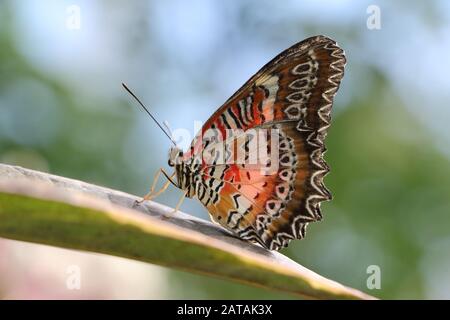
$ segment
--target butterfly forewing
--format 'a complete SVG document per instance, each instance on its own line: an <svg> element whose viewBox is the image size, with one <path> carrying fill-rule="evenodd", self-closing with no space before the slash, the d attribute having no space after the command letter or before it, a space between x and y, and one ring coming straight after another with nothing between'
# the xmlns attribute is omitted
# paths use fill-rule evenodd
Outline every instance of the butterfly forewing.
<svg viewBox="0 0 450 320"><path fill-rule="evenodd" d="M195 187L196 195L205 206L214 220L244 239L255 241L270 249L278 249L289 244L290 239L303 238L307 224L321 219L320 202L331 199L331 195L323 183L323 177L329 170L323 158L325 137L330 124L333 99L344 73L345 59L344 53L333 40L322 35L304 40L281 53L266 65L213 114L194 140L190 152L185 154L186 159L201 158ZM269 155L262 161L260 154ZM256 163L251 161L256 156Z"/></svg>

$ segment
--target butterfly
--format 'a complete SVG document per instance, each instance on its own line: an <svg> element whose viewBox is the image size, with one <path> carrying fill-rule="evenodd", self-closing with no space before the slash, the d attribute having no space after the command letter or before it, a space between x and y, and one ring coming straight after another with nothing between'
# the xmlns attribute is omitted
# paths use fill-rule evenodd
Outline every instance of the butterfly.
<svg viewBox="0 0 450 320"><path fill-rule="evenodd" d="M170 149L168 164L176 170L171 176L161 169L155 177L154 184L162 171L168 181L160 191L155 193L153 184L151 191L144 199L150 199L164 190L170 182L184 191L183 197L196 198L205 206L212 220L242 239L257 243L270 250L278 250L288 245L291 240L304 238L308 224L322 219L320 203L331 199L331 194L323 183L324 176L329 172L329 167L322 156L326 150L324 143L330 123L333 100L344 74L346 60L344 52L333 39L320 35L303 40L279 54L252 77L207 120L187 151L183 152L172 139L170 134L158 124L175 145Z"/></svg>

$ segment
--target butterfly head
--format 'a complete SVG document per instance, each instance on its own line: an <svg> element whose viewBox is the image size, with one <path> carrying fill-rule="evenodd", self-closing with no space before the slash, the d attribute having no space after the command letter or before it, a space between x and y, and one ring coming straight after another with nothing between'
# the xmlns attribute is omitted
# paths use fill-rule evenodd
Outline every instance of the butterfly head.
<svg viewBox="0 0 450 320"><path fill-rule="evenodd" d="M170 148L169 155L168 165L171 167L181 164L183 156L183 151L177 147L176 146Z"/></svg>

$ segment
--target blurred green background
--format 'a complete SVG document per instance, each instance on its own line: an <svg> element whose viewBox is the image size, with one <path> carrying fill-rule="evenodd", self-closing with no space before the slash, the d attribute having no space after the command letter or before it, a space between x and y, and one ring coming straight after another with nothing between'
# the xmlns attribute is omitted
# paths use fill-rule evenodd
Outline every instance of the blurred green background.
<svg viewBox="0 0 450 320"><path fill-rule="evenodd" d="M325 180L334 195L334 200L323 205L324 221L310 226L306 239L294 242L283 253L307 267L327 277L382 298L450 298L450 151L449 100L450 2L446 1L238 1L36 1L4 1L0 1L0 161L95 183L139 195L146 193L155 171L161 166L166 167L169 141L121 88L121 81L128 83L161 120L168 120L173 128L194 133L194 121L204 121L258 69L282 50L309 36L323 34L334 38L346 52L348 62L344 79L335 101L332 126L327 139L327 160L332 170ZM0 239L0 298L22 298L293 298L288 295L122 259ZM82 289L71 291L65 285L67 268L72 265L81 266ZM381 289L369 290L366 285L367 268L372 265L380 266ZM196 200L186 200L181 210L208 219L207 213ZM366 25L373 11L371 4L380 9L381 29L370 30ZM173 207L181 192L172 188L157 200Z"/></svg>

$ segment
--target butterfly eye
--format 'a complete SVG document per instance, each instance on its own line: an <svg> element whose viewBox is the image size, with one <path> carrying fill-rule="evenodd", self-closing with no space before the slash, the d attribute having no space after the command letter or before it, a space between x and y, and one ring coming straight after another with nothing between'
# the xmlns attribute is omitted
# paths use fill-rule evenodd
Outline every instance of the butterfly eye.
<svg viewBox="0 0 450 320"><path fill-rule="evenodd" d="M174 164L169 158L168 163L168 165L171 167L175 166L174 165Z"/></svg>

